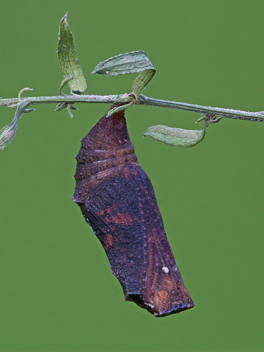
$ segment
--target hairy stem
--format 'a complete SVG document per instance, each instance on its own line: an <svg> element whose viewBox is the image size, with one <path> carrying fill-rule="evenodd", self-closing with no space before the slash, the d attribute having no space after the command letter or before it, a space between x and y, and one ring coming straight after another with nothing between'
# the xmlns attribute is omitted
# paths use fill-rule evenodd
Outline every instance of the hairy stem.
<svg viewBox="0 0 264 352"><path fill-rule="evenodd" d="M31 104L40 104L61 103L65 102L68 103L111 103L109 104L118 103L126 103L131 101L132 99L129 94L111 95L102 96L100 95L84 95L70 94L72 95L52 96L29 97L23 98L29 100ZM15 107L21 100L18 98L12 98L8 99L0 99L0 106Z"/></svg>
<svg viewBox="0 0 264 352"><path fill-rule="evenodd" d="M264 122L264 111L256 112L250 112L238 110L221 108L184 103L150 98L145 96L141 94L138 99L138 103L142 105L154 106L166 108L177 109L181 110L190 111L203 114L210 114L221 117L246 120Z"/></svg>
<svg viewBox="0 0 264 352"><path fill-rule="evenodd" d="M185 103L151 98L141 94L138 98L136 104L141 105L152 106L190 111L202 114L211 114L215 116L220 117L244 120L264 122L264 111L256 112L252 112L230 109L211 107ZM99 95L79 95L75 94L59 96L49 96L31 97L23 98L28 100L32 105L39 104L62 103L107 103L112 104L116 103L123 104L132 102L135 97L131 94L124 93L126 94L114 95L107 95L103 96ZM22 100L18 98L11 98L9 99L0 99L0 106L15 107Z"/></svg>

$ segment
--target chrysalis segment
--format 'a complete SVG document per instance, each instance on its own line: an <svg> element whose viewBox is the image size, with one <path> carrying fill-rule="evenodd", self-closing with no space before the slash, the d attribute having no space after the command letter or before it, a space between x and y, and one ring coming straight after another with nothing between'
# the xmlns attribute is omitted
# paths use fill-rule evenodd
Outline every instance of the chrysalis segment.
<svg viewBox="0 0 264 352"><path fill-rule="evenodd" d="M119 281L124 291L126 300L133 301L156 316L164 316L193 307L194 303L185 287L165 233L162 219L150 180L137 161L132 144L129 139L124 112L120 111L107 118L104 116L82 140L82 148L77 156L76 187L73 199L79 205L84 216L105 249L112 271Z"/></svg>

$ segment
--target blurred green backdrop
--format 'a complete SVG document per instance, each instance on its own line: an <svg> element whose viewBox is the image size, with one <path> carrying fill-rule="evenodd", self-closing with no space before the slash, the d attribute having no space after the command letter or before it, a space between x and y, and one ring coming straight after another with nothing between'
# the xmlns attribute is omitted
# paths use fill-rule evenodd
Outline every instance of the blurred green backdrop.
<svg viewBox="0 0 264 352"><path fill-rule="evenodd" d="M183 149L170 147L141 136L149 125L159 124L196 129L197 114L158 108L134 106L126 112L130 135L140 162L152 181L163 217L167 234L185 283L196 305L192 310L158 319L131 303L124 302L120 285L111 273L103 248L84 220L79 209L71 199L74 189L75 157L80 147L79 141L108 109L109 105L79 104L74 119L70 119L66 111L54 112L55 105L37 106L36 111L21 118L16 139L0 154L0 178L1 184L0 351L263 351L263 290L264 286L263 269L263 182L264 124L226 119L210 127L204 141L192 149ZM20 88L33 87L32 96L56 95L62 78L56 55L57 34L60 19L68 10L68 19L88 86L87 94L113 94L129 92L134 75L108 78L89 74L98 62L117 54L134 50L146 50L158 73L143 93L151 97L214 106L254 111L263 110L264 1L132 1L1 1L1 42L0 97L16 97ZM13 119L14 110L1 108L1 127Z"/></svg>

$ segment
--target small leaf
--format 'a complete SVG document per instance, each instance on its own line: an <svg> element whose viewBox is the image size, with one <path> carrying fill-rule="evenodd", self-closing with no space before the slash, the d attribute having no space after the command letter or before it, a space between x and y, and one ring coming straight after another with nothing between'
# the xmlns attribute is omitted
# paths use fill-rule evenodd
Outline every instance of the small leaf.
<svg viewBox="0 0 264 352"><path fill-rule="evenodd" d="M155 69L147 69L143 71L139 73L139 74L135 79L132 85L132 89L134 94L137 99L141 93L155 75L156 71Z"/></svg>
<svg viewBox="0 0 264 352"><path fill-rule="evenodd" d="M67 111L71 119L72 118L74 117L74 116L71 111L73 106L71 103L68 103L67 106Z"/></svg>
<svg viewBox="0 0 264 352"><path fill-rule="evenodd" d="M55 111L59 111L65 108L67 108L68 103L66 102L61 102L63 103L58 103L56 106Z"/></svg>
<svg viewBox="0 0 264 352"><path fill-rule="evenodd" d="M92 73L94 73L109 76L114 76L122 74L135 73L143 71L149 69L155 70L155 69L149 59L147 54L143 51L134 51L118 55L101 62L97 65Z"/></svg>
<svg viewBox="0 0 264 352"><path fill-rule="evenodd" d="M30 105L30 101L25 99L19 103L13 120L12 121L12 122L5 126L0 130L0 149L3 150L14 138L18 129L18 119L22 117L23 113L28 111L27 107Z"/></svg>
<svg viewBox="0 0 264 352"><path fill-rule="evenodd" d="M67 12L60 22L58 44L58 49L57 53L61 69L65 78L70 76L74 78L68 82L68 85L72 91L77 93L80 92L84 92L87 87L86 81L82 71L77 52L75 48L74 39L73 41L73 36L69 28L67 21Z"/></svg>
<svg viewBox="0 0 264 352"><path fill-rule="evenodd" d="M210 122L207 118L204 122L204 130L187 130L179 128L172 128L167 126L161 125L152 126L147 129L144 136L150 136L154 139L158 141L172 146L181 147L191 147L196 145L204 139L206 131L210 123Z"/></svg>
<svg viewBox="0 0 264 352"><path fill-rule="evenodd" d="M125 110L130 107L136 102L132 101L130 103L124 104L120 106L114 108L108 111L107 115L105 116L108 117L109 117L115 113L119 111L121 111Z"/></svg>

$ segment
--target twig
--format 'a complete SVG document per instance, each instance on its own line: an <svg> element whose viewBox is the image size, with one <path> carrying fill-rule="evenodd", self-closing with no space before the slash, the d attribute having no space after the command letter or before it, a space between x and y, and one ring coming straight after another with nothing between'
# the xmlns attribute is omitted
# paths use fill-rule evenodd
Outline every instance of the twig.
<svg viewBox="0 0 264 352"><path fill-rule="evenodd" d="M151 98L142 94L137 98L136 104L141 105L152 106L190 111L202 114L211 114L219 117L253 121L264 122L264 111L256 112L252 112L230 109L221 108L178 102ZM132 94L109 95L86 95L70 94L72 95L53 96L27 97L23 99L27 99L31 105L40 104L63 103L94 103L123 104L130 103L134 98ZM11 98L9 99L0 99L0 106L5 106L15 108L22 100L18 98Z"/></svg>

